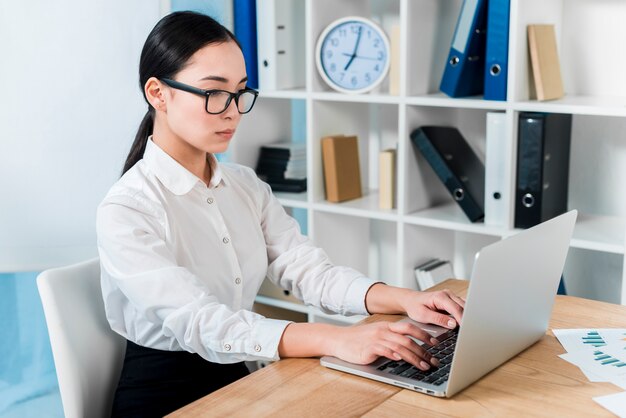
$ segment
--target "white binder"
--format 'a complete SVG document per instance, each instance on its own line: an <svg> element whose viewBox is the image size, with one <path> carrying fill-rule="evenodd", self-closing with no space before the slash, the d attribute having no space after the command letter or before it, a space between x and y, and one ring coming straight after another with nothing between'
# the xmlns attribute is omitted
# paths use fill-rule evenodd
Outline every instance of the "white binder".
<svg viewBox="0 0 626 418"><path fill-rule="evenodd" d="M304 2L289 0L257 0L257 42L259 89L263 91L271 91L287 89L301 88L305 86L305 39Z"/></svg>
<svg viewBox="0 0 626 418"><path fill-rule="evenodd" d="M506 139L505 124L506 113L501 112L487 112L486 140L485 173L485 200L484 211L485 215L484 220L485 224L493 226L507 226L507 205L509 197L507 192L509 189L508 185L509 173L507 172L506 161L509 161L509 145Z"/></svg>

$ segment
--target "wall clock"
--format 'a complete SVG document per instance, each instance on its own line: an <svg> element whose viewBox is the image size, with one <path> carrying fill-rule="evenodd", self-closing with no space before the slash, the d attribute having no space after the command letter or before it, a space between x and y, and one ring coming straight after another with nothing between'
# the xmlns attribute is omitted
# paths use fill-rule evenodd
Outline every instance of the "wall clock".
<svg viewBox="0 0 626 418"><path fill-rule="evenodd" d="M371 90L381 83L389 71L390 57L390 49L388 37L382 29L375 23L368 19L360 17L344 17L329 24L322 32L318 39L316 49L316 62L318 71L323 80L335 90L346 93L363 93Z"/></svg>

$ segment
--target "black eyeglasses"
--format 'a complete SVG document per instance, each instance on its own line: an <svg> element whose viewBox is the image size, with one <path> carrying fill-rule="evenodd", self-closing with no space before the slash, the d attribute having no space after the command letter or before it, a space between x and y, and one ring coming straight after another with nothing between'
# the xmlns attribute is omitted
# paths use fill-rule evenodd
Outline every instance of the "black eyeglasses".
<svg viewBox="0 0 626 418"><path fill-rule="evenodd" d="M259 92L251 88L245 88L234 93L225 90L215 89L203 90L174 80L163 78L161 81L172 88L188 92L205 97L205 109L208 114L219 114L224 112L228 107L234 98L239 114L247 114L253 107Z"/></svg>

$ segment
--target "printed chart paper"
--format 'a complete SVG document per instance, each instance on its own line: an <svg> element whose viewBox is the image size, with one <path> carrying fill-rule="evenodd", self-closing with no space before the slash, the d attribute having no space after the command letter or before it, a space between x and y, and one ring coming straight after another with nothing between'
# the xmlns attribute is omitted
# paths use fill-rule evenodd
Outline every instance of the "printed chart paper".
<svg viewBox="0 0 626 418"><path fill-rule="evenodd" d="M622 418L626 418L626 392L622 392L616 394L598 397L593 398L593 400L611 412Z"/></svg>
<svg viewBox="0 0 626 418"><path fill-rule="evenodd" d="M618 346L626 349L626 329L553 329L552 331L562 345L568 352L575 351L582 349L593 349L606 346Z"/></svg>

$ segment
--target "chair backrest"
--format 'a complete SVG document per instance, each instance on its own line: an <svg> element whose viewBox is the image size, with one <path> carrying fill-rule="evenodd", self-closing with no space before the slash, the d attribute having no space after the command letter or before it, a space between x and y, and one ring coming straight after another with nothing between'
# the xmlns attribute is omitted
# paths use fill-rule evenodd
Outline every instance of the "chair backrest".
<svg viewBox="0 0 626 418"><path fill-rule="evenodd" d="M113 397L120 374L124 356L126 340L111 329L105 315L100 284L100 269L98 258L66 267L47 270L38 275L37 283L46 319L64 411L66 418L75 418L110 417Z"/></svg>

